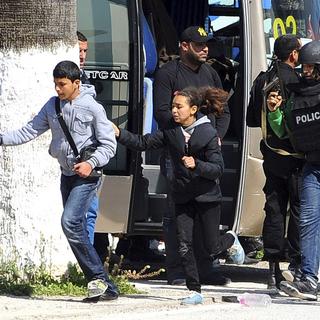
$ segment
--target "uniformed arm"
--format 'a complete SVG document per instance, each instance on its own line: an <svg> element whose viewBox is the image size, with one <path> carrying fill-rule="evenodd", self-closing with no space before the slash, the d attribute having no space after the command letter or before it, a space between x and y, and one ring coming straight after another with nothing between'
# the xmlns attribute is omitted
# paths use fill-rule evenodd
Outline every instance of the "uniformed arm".
<svg viewBox="0 0 320 320"><path fill-rule="evenodd" d="M271 128L274 132L279 138L283 139L288 137L287 132L285 125L283 114L281 110L279 109L275 110L277 111L269 112L268 115L268 121L270 125Z"/></svg>
<svg viewBox="0 0 320 320"><path fill-rule="evenodd" d="M281 96L276 92L272 92L269 93L266 103L267 101L267 106L269 111L268 114L268 121L270 125L270 126L276 135L280 138L287 138L287 132L283 112L280 108L282 104L283 100Z"/></svg>

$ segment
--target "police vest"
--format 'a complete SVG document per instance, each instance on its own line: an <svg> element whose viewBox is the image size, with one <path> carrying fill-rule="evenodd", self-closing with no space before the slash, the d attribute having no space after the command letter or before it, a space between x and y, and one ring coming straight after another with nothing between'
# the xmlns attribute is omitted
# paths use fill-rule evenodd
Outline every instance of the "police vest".
<svg viewBox="0 0 320 320"><path fill-rule="evenodd" d="M311 96L300 96L293 94L288 101L291 112L288 126L290 127L289 132L290 139L292 144L296 151L304 153L312 151L320 151L320 94Z"/></svg>

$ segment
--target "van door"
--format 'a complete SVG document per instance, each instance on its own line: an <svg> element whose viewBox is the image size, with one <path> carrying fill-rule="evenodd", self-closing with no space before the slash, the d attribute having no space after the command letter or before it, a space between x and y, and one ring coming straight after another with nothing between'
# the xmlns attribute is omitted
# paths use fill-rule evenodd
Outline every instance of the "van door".
<svg viewBox="0 0 320 320"><path fill-rule="evenodd" d="M141 130L142 124L142 96L141 77L143 73L142 58L142 48L140 38L140 30L138 20L138 6L137 1L115 0L110 1L88 0L77 0L77 8L78 30L88 38L88 51L85 71L90 81L95 87L97 95L97 99L104 107L110 120L120 127L129 129L134 132ZM100 203L100 212L96 226L96 231L116 233L120 232L127 233L129 211L135 208L140 197L135 197L137 181L135 172L140 168L140 156L119 144L116 155L105 168L99 197Z"/></svg>

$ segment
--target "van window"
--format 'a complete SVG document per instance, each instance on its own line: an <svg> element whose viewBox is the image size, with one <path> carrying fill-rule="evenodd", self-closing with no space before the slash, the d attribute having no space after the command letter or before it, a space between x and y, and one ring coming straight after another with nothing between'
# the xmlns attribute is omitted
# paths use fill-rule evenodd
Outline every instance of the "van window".
<svg viewBox="0 0 320 320"><path fill-rule="evenodd" d="M264 25L267 54L268 57L272 56L273 45L275 39L284 34L296 34L300 36L303 44L320 38L319 30L320 6L319 1L298 1L290 2L282 0L274 2L264 0L262 1L264 17Z"/></svg>
<svg viewBox="0 0 320 320"><path fill-rule="evenodd" d="M78 30L84 34L88 40L88 49L87 58L84 69L91 83L95 86L97 94L97 99L104 107L110 120L122 127L126 127L128 122L129 100L129 75L130 57L128 1L124 0L101 1L97 0L77 0L77 16ZM108 174L113 174L124 173L127 171L128 153L127 149L119 144L116 156L109 163L107 167Z"/></svg>

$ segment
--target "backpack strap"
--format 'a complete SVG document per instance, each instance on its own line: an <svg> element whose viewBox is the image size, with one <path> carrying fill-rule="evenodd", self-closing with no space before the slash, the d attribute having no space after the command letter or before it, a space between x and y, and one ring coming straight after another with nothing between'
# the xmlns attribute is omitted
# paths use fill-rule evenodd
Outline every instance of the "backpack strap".
<svg viewBox="0 0 320 320"><path fill-rule="evenodd" d="M79 157L79 153L74 141L66 124L63 118L63 115L61 111L60 104L60 100L57 96L55 99L55 107L57 118L64 133L68 142L69 142L71 149L72 149L75 156L77 158Z"/></svg>

